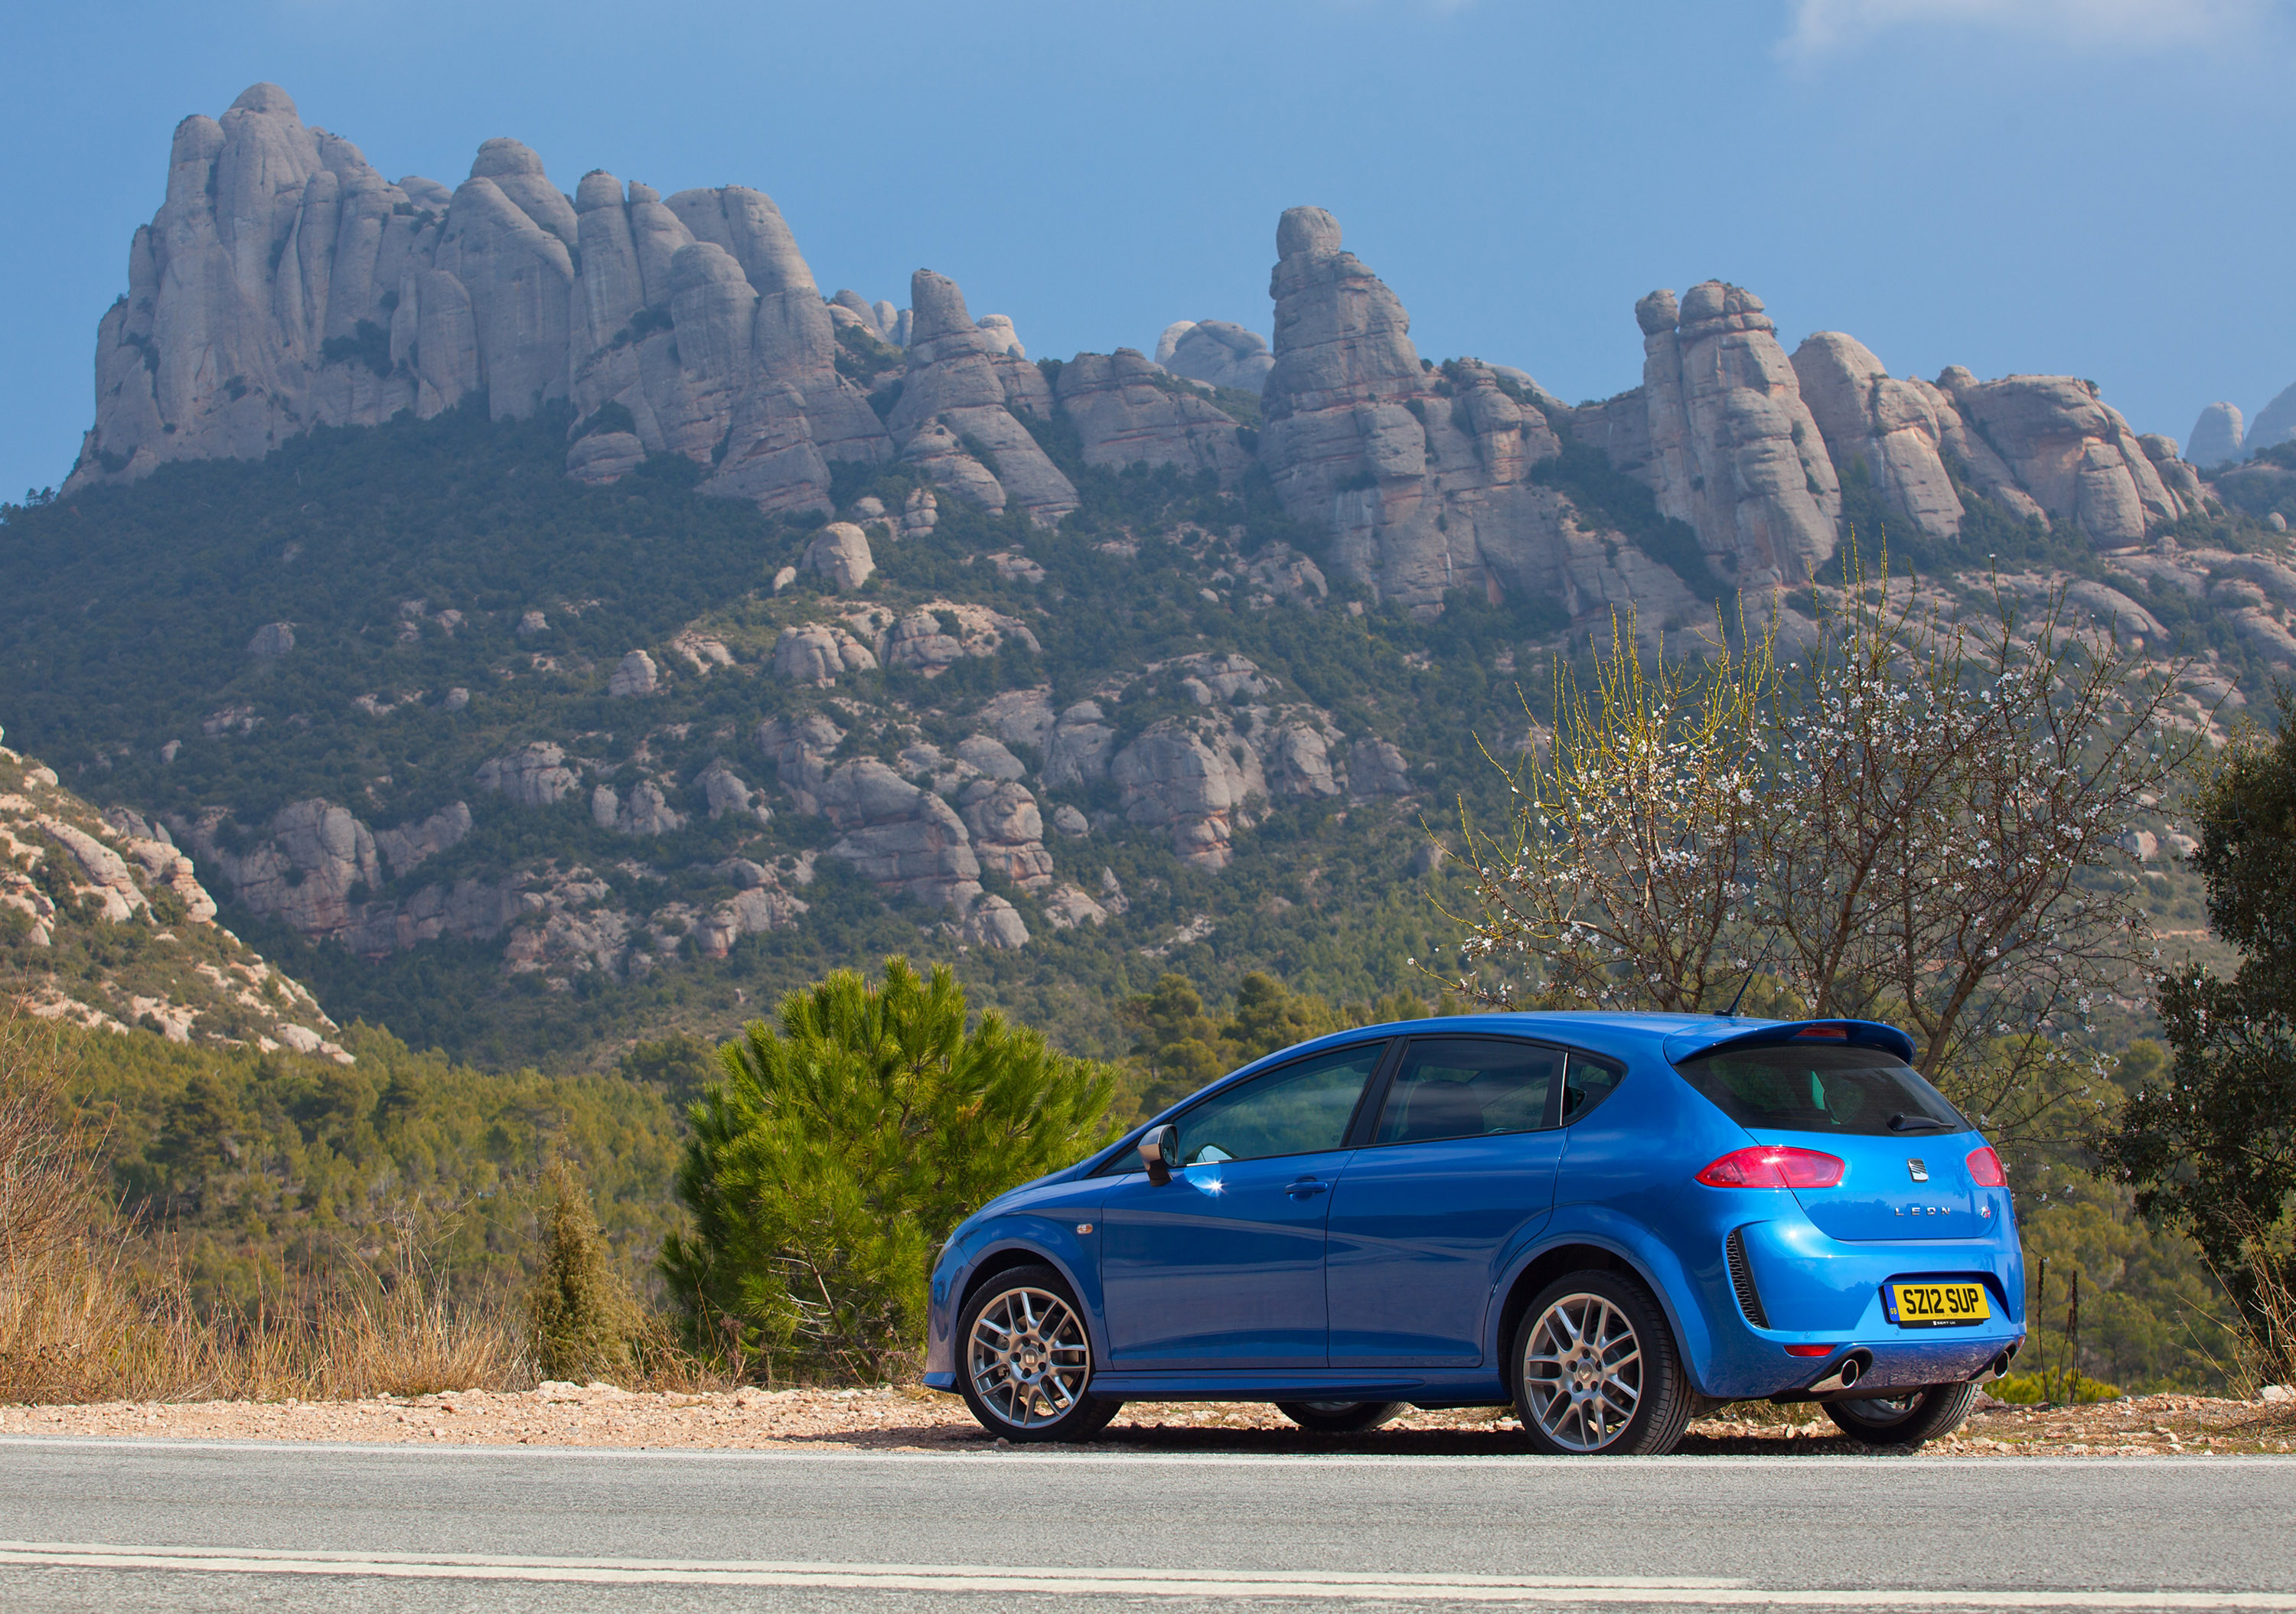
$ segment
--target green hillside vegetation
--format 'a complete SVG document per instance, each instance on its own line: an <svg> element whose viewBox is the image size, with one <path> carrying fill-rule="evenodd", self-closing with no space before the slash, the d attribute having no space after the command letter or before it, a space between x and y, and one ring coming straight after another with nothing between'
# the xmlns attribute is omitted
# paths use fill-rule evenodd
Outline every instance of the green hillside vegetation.
<svg viewBox="0 0 2296 1614"><path fill-rule="evenodd" d="M756 665L785 622L820 608L811 580L776 599L764 585L800 554L813 526L694 493L698 467L658 459L610 489L587 489L562 477L563 415L498 423L460 411L429 422L314 433L258 462L171 465L140 485L8 510L0 534L0 703L12 733L91 798L158 815L228 806L227 840L293 800L324 796L380 828L468 800L474 832L399 883L413 886L555 860L585 864L634 904L705 893L709 864L825 845L827 823L777 807L769 830L701 816L676 835L642 843L595 828L579 795L547 809L512 809L471 784L480 761L531 739L690 779L718 755L769 780L748 738L758 722L821 704ZM1056 705L1089 695L1111 676L1192 648L1240 651L1355 734L1404 741L1425 790L1406 807L1286 806L1239 838L1235 864L1217 874L1180 864L1161 837L1125 830L1050 844L1061 876L1092 889L1112 868L1133 906L1103 931L1054 933L1026 894L1008 891L1038 939L1019 954L962 954L826 859L802 924L626 984L592 980L574 1003L503 974L499 943L434 943L375 964L226 906L226 922L314 988L338 1020L364 1019L487 1065L605 1063L638 1035L685 1028L722 1036L759 1005L840 964L898 949L955 964L975 998L1061 1029L1082 1052L1121 1052L1118 1004L1177 966L1224 990L1255 967L1337 998L1365 999L1407 984L1438 934L1424 879L1408 871L1421 813L1447 821L1459 792L1495 807L1505 791L1477 744L1504 748L1525 727L1520 682L1499 660L1533 639L1559 647L1548 609L1465 602L1429 626L1387 610L1349 615L1343 583L1324 608L1246 609L1233 586L1203 599L1206 573L1273 540L1311 551L1319 537L1284 517L1264 485L1225 495L1205 479L1085 467L1054 423L1044 436L1087 501L1055 534L949 499L931 537L878 545L880 569L860 597L896 606L947 594L1025 618L1044 647L963 662L931 684L898 668L850 680L850 698L910 714L943 745L970 730L954 715L998 690L1049 681ZM607 699L604 676L632 646L652 646L669 675L664 692L643 704ZM687 624L721 636L746 665L697 678L659 648ZM1138 685L1111 713L1121 743L1183 699ZM1038 586L1005 579L973 558L1000 549L1027 555L1048 573ZM911 485L897 473L841 477L840 502L873 491L897 508ZM296 649L272 661L249 655L250 636L272 621L292 623ZM1107 782L1042 799L1093 811L1116 805ZM1149 957L1201 914L1217 930ZM521 640L516 627L527 610L548 614L548 634ZM352 703L420 695L378 719ZM1095 546L1127 537L1141 545L1128 562Z"/></svg>
<svg viewBox="0 0 2296 1614"><path fill-rule="evenodd" d="M590 1187L617 1266L629 1279L650 1282L651 1262L676 1213L668 1192L681 1124L660 1087L614 1074L545 1077L532 1070L486 1072L412 1050L389 1033L360 1026L344 1033L354 1066L292 1054L177 1045L152 1035L68 1031L77 1096L96 1129L119 1208L143 1236L149 1261L177 1261L196 1298L244 1307L291 1291L297 1278L357 1266L387 1266L408 1238L451 1281L484 1290L520 1285L539 1260L539 1212L554 1196L544 1178L561 1161L577 1169Z"/></svg>

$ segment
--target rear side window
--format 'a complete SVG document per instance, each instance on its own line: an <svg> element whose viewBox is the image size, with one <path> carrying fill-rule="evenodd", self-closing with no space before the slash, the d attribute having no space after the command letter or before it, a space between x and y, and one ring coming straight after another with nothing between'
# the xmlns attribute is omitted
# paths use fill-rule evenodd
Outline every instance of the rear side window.
<svg viewBox="0 0 2296 1614"><path fill-rule="evenodd" d="M1909 1135L1966 1130L1969 1124L1940 1094L1901 1059L1878 1049L1790 1044L1727 1050L1683 1061L1676 1068L1694 1087L1744 1127L1759 1129L1867 1135Z"/></svg>
<svg viewBox="0 0 2296 1614"><path fill-rule="evenodd" d="M1624 1067L1617 1062L1574 1053L1570 1056L1562 1102L1561 1119L1567 1126L1597 1106L1614 1092L1625 1076Z"/></svg>
<svg viewBox="0 0 2296 1614"><path fill-rule="evenodd" d="M1562 1076L1565 1056L1562 1051L1529 1044L1488 1039L1436 1039L1413 1040L1389 1088L1373 1143L1382 1145L1538 1130L1551 1125L1553 1091Z"/></svg>

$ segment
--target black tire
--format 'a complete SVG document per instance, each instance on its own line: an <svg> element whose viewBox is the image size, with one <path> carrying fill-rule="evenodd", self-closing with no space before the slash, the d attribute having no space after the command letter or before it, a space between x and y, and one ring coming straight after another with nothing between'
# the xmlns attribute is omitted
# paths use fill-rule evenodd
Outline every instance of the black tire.
<svg viewBox="0 0 2296 1614"><path fill-rule="evenodd" d="M1097 1434L1120 1409L1122 1402L1095 1397L1087 1392L1095 1366L1081 1310L1062 1277L1050 1266L1031 1265L1000 1272L977 1287L960 1311L955 1343L955 1364L960 1391L979 1423L990 1433L1014 1442L1079 1441Z"/></svg>
<svg viewBox="0 0 2296 1614"><path fill-rule="evenodd" d="M1678 1443L1698 1401L1662 1312L1646 1289L1630 1275L1589 1269L1568 1274L1547 1286L1532 1302L1516 1330L1509 1371L1518 1416L1533 1447L1552 1454L1664 1454Z"/></svg>
<svg viewBox="0 0 2296 1614"><path fill-rule="evenodd" d="M1369 1431L1386 1424L1404 1411L1406 1404L1393 1402L1290 1402L1275 1404L1278 1411L1303 1430L1324 1434L1348 1434Z"/></svg>
<svg viewBox="0 0 2296 1614"><path fill-rule="evenodd" d="M1871 1446L1912 1450L1931 1439L1950 1435L1965 1421L1979 1389L1975 1383L1964 1383L1924 1387L1897 1397L1826 1401L1823 1405L1827 1415L1848 1435Z"/></svg>

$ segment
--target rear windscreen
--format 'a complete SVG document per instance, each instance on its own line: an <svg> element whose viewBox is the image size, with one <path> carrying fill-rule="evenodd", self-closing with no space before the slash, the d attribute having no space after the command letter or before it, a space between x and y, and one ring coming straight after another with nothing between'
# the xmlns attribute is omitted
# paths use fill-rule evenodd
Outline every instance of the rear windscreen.
<svg viewBox="0 0 2296 1614"><path fill-rule="evenodd" d="M1751 1130L1914 1136L1968 1130L1970 1125L1939 1093L1903 1061L1882 1050L1853 1046L1789 1044L1726 1050L1685 1061L1676 1068L1693 1086L1737 1122Z"/></svg>

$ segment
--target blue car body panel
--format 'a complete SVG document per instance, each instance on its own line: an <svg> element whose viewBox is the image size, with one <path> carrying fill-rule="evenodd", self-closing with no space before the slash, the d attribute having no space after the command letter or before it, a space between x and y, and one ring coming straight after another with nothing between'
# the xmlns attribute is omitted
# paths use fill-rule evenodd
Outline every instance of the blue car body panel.
<svg viewBox="0 0 2296 1614"><path fill-rule="evenodd" d="M1637 1275L1660 1304L1696 1390L1722 1399L1792 1395L1822 1380L1853 1348L1870 1357L1861 1390L1968 1380L2024 1337L2022 1258L2008 1191L1973 1183L1965 1159L1985 1143L1975 1131L1879 1137L1747 1131L1673 1069L1680 1060L1732 1043L1786 1040L1792 1025L1720 1017L1554 1013L1435 1019L1349 1031L1269 1055L1172 1107L1089 1159L1000 1196L956 1229L935 1264L925 1381L955 1388L957 1314L979 1274L1029 1260L1051 1264L1075 1291L1094 1349L1095 1393L1129 1398L1409 1400L1430 1405L1508 1401L1513 1299L1590 1258L1588 1249ZM1355 1044L1456 1036L1522 1038L1617 1061L1626 1071L1608 1097L1558 1127L1372 1148L1359 1129L1340 1151L1185 1167L1160 1186L1136 1167L1137 1137L1208 1096L1301 1056ZM1832 1190L1709 1188L1694 1179L1708 1163L1756 1143L1820 1150L1847 1162L1841 1183ZM1898 1325L1885 1294L1891 1282L1945 1278L1982 1282L1993 1315L1978 1325L1928 1329ZM1843 1039L1910 1056L1911 1042L1892 1027L1828 1021ZM1759 1297L1759 1323L1742 1303L1730 1267L1733 1234ZM1820 1356L1788 1356L1786 1346L1826 1347Z"/></svg>

